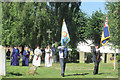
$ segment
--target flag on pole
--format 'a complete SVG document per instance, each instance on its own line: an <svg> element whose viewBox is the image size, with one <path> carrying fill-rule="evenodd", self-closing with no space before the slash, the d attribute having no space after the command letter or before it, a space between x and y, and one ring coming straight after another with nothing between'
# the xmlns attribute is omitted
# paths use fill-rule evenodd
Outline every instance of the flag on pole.
<svg viewBox="0 0 120 80"><path fill-rule="evenodd" d="M110 37L110 33L108 23L107 17L106 17L104 26L101 39L101 43L103 46L109 41Z"/></svg>
<svg viewBox="0 0 120 80"><path fill-rule="evenodd" d="M66 24L64 19L63 18L63 22L61 34L61 45L66 46L68 42L69 43L70 42L70 38L69 35Z"/></svg>

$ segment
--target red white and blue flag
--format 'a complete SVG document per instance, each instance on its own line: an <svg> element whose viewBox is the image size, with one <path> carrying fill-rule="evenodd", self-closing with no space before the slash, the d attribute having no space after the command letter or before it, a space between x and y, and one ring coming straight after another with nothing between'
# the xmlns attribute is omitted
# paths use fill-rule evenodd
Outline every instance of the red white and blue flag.
<svg viewBox="0 0 120 80"><path fill-rule="evenodd" d="M107 17L106 17L104 26L102 34L101 43L103 46L109 41L110 37L110 33L108 23Z"/></svg>

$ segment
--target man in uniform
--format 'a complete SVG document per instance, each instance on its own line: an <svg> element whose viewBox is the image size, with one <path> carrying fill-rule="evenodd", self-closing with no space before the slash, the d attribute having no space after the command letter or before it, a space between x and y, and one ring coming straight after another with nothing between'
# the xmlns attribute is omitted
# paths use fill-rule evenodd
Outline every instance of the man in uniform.
<svg viewBox="0 0 120 80"><path fill-rule="evenodd" d="M93 50L93 60L95 65L93 73L94 75L98 74L99 64L99 63L101 59L100 60L101 55L100 50L100 46L98 45L97 44Z"/></svg>
<svg viewBox="0 0 120 80"><path fill-rule="evenodd" d="M66 65L66 61L67 51L72 51L72 49L67 48L64 46L58 46L59 52L59 59L61 66L61 76L64 77L64 74Z"/></svg>

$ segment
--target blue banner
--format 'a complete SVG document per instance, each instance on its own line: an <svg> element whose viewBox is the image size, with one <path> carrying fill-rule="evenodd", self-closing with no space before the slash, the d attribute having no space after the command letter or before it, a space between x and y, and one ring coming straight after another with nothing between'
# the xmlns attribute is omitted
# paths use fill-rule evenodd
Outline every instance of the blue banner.
<svg viewBox="0 0 120 80"><path fill-rule="evenodd" d="M103 46L109 41L110 37L110 31L109 30L107 16L106 18L103 30L102 34L101 43Z"/></svg>

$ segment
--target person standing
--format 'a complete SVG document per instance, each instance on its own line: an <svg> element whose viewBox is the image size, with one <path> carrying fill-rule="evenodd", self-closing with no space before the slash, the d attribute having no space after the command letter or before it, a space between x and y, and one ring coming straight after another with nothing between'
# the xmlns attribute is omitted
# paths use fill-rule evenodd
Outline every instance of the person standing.
<svg viewBox="0 0 120 80"><path fill-rule="evenodd" d="M97 44L93 50L93 60L95 65L93 73L94 75L98 74L99 65L101 58L100 60L101 55L100 50L100 46L98 45Z"/></svg>
<svg viewBox="0 0 120 80"><path fill-rule="evenodd" d="M57 58L56 51L55 44L52 45L52 50L53 58L53 62L56 63L57 62Z"/></svg>
<svg viewBox="0 0 120 80"><path fill-rule="evenodd" d="M70 50L66 47L67 45L70 41L69 32L68 34L67 26L64 19L63 18L63 22L61 34L61 38L60 43L58 47L59 51L59 59L61 66L61 74L63 78L64 76L64 75L66 64L67 51L71 51L69 50L73 51L70 49ZM61 47L60 45L61 43Z"/></svg>
<svg viewBox="0 0 120 80"><path fill-rule="evenodd" d="M45 50L45 67L51 67L52 65L52 49L51 51L49 44Z"/></svg>
<svg viewBox="0 0 120 80"><path fill-rule="evenodd" d="M40 47L38 45L37 47L34 51L34 55L32 64L34 65L32 66L40 67L41 59L42 53L40 49L39 50Z"/></svg>
<svg viewBox="0 0 120 80"><path fill-rule="evenodd" d="M25 49L23 53L23 57L22 66L29 66L29 57L30 53L27 46L26 48L25 46Z"/></svg>
<svg viewBox="0 0 120 80"><path fill-rule="evenodd" d="M61 76L64 77L65 70L66 64L67 51L72 51L72 49L70 49L64 46L58 46L59 54L59 59L61 66Z"/></svg>
<svg viewBox="0 0 120 80"><path fill-rule="evenodd" d="M7 49L8 49L6 53L7 59L10 60L10 56L11 52L10 50L10 46L8 46Z"/></svg>
<svg viewBox="0 0 120 80"><path fill-rule="evenodd" d="M29 57L30 63L32 63L34 55L33 50L32 48L30 51L30 56Z"/></svg>
<svg viewBox="0 0 120 80"><path fill-rule="evenodd" d="M19 52L18 46L17 46L15 47L14 47L11 57L12 58L11 63L11 65L15 66L19 66L20 53Z"/></svg>

